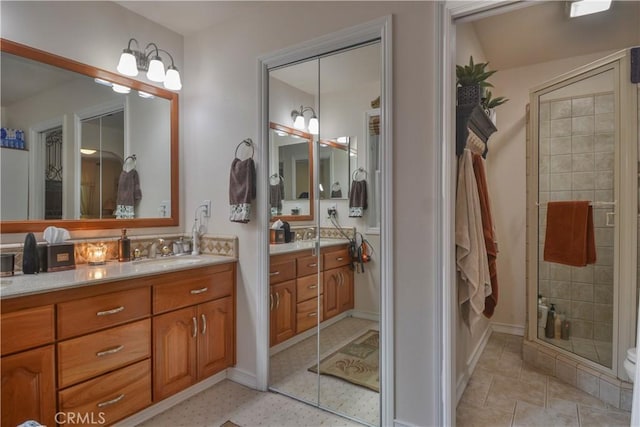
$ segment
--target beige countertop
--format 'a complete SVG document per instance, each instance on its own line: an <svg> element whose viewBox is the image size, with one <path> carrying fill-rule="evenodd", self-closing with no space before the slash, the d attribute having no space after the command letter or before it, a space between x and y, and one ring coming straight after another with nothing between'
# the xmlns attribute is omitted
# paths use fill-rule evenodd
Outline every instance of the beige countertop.
<svg viewBox="0 0 640 427"><path fill-rule="evenodd" d="M302 240L297 242L278 244L271 244L269 248L271 255L281 254L311 249L315 247L316 240ZM345 239L320 239L320 248L349 244L349 240Z"/></svg>
<svg viewBox="0 0 640 427"><path fill-rule="evenodd" d="M187 255L185 256L159 257L154 259L145 259L127 262L109 261L105 265L92 266L85 264L77 265L75 269L70 270L26 275L20 272L13 276L0 278L0 298L4 299L84 286L90 286L113 281L153 275L170 272L238 261L235 257L211 255L201 255L195 256Z"/></svg>

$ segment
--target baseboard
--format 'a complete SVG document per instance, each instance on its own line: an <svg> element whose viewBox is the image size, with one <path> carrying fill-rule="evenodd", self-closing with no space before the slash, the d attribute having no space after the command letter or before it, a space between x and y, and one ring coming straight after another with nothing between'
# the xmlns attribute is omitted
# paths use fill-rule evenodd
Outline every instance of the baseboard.
<svg viewBox="0 0 640 427"><path fill-rule="evenodd" d="M133 415L114 424L115 427L128 427L133 425L137 425L148 420L195 395L228 378L226 369L184 390L140 411Z"/></svg>
<svg viewBox="0 0 640 427"><path fill-rule="evenodd" d="M227 379L237 383L248 387L253 389L257 389L257 380L256 375L237 368L227 368Z"/></svg>
<svg viewBox="0 0 640 427"><path fill-rule="evenodd" d="M493 331L491 327L487 327L478 343L467 360L466 369L458 380L456 386L456 402L459 402L471 376L474 371L478 361L484 350L491 334Z"/></svg>
<svg viewBox="0 0 640 427"><path fill-rule="evenodd" d="M363 311L355 310L351 310L350 313L352 317L357 318L373 321L379 322L380 320L380 314L378 313Z"/></svg>
<svg viewBox="0 0 640 427"><path fill-rule="evenodd" d="M503 333L520 336L524 336L525 330L524 326L499 323L490 322L490 325L492 330L499 333Z"/></svg>

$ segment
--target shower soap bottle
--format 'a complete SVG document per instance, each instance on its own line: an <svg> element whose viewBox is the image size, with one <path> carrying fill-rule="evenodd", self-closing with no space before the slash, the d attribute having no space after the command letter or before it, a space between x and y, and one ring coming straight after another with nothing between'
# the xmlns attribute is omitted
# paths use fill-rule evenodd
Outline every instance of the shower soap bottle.
<svg viewBox="0 0 640 427"><path fill-rule="evenodd" d="M555 306L556 305L552 304L548 312L546 325L545 330L545 337L548 338L554 338L555 328L555 319L556 315Z"/></svg>
<svg viewBox="0 0 640 427"><path fill-rule="evenodd" d="M121 237L118 241L118 258L120 262L130 261L131 253L130 240L126 234L126 229L122 229L122 233Z"/></svg>
<svg viewBox="0 0 640 427"><path fill-rule="evenodd" d="M541 295L539 295L538 302L538 327L541 328L545 328L546 326L548 312L548 308L545 303L544 300Z"/></svg>
<svg viewBox="0 0 640 427"><path fill-rule="evenodd" d="M565 315L559 312L558 312L554 320L554 337L557 338L561 338L562 330L562 323L565 317Z"/></svg>

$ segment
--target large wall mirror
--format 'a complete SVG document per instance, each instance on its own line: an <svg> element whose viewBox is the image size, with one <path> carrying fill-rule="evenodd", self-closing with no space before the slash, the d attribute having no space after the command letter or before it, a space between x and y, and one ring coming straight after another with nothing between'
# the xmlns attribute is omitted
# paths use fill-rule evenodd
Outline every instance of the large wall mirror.
<svg viewBox="0 0 640 427"><path fill-rule="evenodd" d="M1 39L1 90L0 94L2 138L2 202L0 206L0 226L3 233L41 231L50 224L72 229L95 229L172 226L179 224L178 167L178 94L10 41ZM129 192L131 182L138 183L140 191Z"/></svg>

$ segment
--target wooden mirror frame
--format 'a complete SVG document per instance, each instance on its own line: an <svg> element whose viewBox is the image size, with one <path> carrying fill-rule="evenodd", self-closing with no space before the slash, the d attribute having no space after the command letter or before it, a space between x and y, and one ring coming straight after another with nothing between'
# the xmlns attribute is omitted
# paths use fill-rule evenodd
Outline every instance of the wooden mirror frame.
<svg viewBox="0 0 640 427"><path fill-rule="evenodd" d="M279 219L287 222L295 221L314 221L314 206L315 208L314 189L315 185L313 179L314 175L313 148L313 135L293 128L276 123L270 122L269 127L270 129L284 132L291 135L295 135L307 140L308 142L309 170L309 206L309 215L284 215L272 216L270 219L270 223Z"/></svg>
<svg viewBox="0 0 640 427"><path fill-rule="evenodd" d="M165 89L154 86L114 73L24 45L6 39L0 38L0 51L40 62L94 78L98 78L152 94L170 101L171 141L170 151L171 155L171 216L166 218L114 219L93 219L47 220L1 221L0 217L0 233L40 232L49 226L63 227L69 230L85 230L175 226L179 225L179 115L178 94Z"/></svg>

